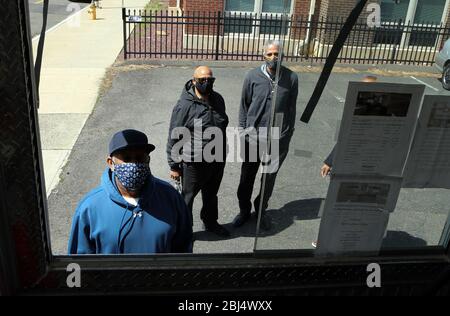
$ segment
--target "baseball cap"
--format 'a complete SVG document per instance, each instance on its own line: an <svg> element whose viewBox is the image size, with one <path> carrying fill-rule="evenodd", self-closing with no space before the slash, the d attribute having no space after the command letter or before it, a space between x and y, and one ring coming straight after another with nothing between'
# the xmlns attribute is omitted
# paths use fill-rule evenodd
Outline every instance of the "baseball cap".
<svg viewBox="0 0 450 316"><path fill-rule="evenodd" d="M149 153L155 150L155 146L153 144L149 144L147 136L142 132L136 130L130 129L126 129L128 130L123 130L118 132L114 134L109 144L109 155L111 156L114 152L131 147L142 147L146 149Z"/></svg>

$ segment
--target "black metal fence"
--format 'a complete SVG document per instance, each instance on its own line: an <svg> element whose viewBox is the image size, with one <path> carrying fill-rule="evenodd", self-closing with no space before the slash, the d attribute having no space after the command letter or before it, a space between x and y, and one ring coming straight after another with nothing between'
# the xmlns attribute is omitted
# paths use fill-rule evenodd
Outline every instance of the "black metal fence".
<svg viewBox="0 0 450 316"><path fill-rule="evenodd" d="M192 59L201 60L232 60L249 61L261 59L263 47L266 41L276 39L282 40L284 44L285 60L297 62L302 61L320 62L325 61L345 21L342 17L318 18L292 15L287 18L274 14L270 15L240 13L236 14L217 12L190 12L184 13L163 11L153 12L142 10L123 10L124 58ZM379 64L384 63L401 64L432 65L437 54L445 41L450 38L450 29L444 26L430 23L414 24L398 21L372 26L365 20L361 20L354 27L338 59L342 63Z"/></svg>

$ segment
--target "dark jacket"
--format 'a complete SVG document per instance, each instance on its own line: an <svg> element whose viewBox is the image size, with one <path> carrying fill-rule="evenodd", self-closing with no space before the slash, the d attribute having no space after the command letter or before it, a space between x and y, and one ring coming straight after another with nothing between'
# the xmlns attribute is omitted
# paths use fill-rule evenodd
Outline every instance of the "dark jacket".
<svg viewBox="0 0 450 316"><path fill-rule="evenodd" d="M172 170L181 170L181 166L179 162L174 161L174 157L172 157L172 148L180 139L171 137L173 129L177 127L186 127L190 132L190 138L186 143L186 148L191 148L191 153L188 154L192 162L201 155L206 145L212 141L202 136L194 134L194 120L202 120L202 132L211 127L218 127L222 132L224 149L223 150L224 156L221 157L224 162L226 158L226 131L229 121L226 111L225 103L223 97L218 93L213 91L210 97L209 104L197 97L195 93L192 81L191 80L186 83L180 98L173 110L171 118L167 148L168 164ZM194 140L201 140L202 148L194 148ZM186 153L182 153L184 157L186 157ZM182 158L180 154L180 159Z"/></svg>
<svg viewBox="0 0 450 316"><path fill-rule="evenodd" d="M165 253L192 253L192 221L190 213L181 195L169 184L152 176L149 177L142 191L141 197L136 207L126 201L119 192L114 179L114 173L107 168L102 177L101 186L88 193L79 204L73 219L68 249L68 254L142 254Z"/></svg>
<svg viewBox="0 0 450 316"><path fill-rule="evenodd" d="M242 92L239 116L239 126L245 129L252 127L256 128L265 127L269 127L271 119L270 120L271 113L273 92L275 87L274 83L263 71L261 66L248 73L245 79ZM298 76L288 68L282 67L280 70L280 75L277 99L275 113L283 113L283 122L280 133L281 138L292 136L295 129L296 107L298 92Z"/></svg>
<svg viewBox="0 0 450 316"><path fill-rule="evenodd" d="M333 163L336 147L336 145L335 145L332 150L330 154L328 156L324 162L326 164L330 167L334 166L333 165Z"/></svg>

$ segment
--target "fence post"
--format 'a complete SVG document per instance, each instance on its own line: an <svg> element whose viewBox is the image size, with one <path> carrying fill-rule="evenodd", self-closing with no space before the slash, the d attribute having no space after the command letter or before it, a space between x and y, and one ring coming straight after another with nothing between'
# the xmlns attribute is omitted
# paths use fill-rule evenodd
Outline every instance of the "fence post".
<svg viewBox="0 0 450 316"><path fill-rule="evenodd" d="M124 53L124 58L126 61L127 57L127 45L126 28L126 9L124 6L122 9L123 31L123 41L124 45L123 49Z"/></svg>
<svg viewBox="0 0 450 316"><path fill-rule="evenodd" d="M216 36L216 51L215 58L216 62L219 58L220 40L221 17L221 11L218 11L217 19L217 23L216 25L217 29Z"/></svg>
<svg viewBox="0 0 450 316"><path fill-rule="evenodd" d="M401 26L402 22L403 22L402 19L400 19L398 24L397 31L397 32L395 36L396 39L399 35L397 34L400 34L400 43L399 44L395 44L392 51L391 62L391 64L394 64L397 56L397 49L400 48L402 42L405 35ZM402 30L401 34L400 31L400 30Z"/></svg>
<svg viewBox="0 0 450 316"><path fill-rule="evenodd" d="M314 13L313 15L308 16L307 26L306 33L306 49L307 47L306 55L306 59L308 59L310 58L311 46L311 40L313 37L313 22L315 17ZM312 59L311 62L312 64Z"/></svg>

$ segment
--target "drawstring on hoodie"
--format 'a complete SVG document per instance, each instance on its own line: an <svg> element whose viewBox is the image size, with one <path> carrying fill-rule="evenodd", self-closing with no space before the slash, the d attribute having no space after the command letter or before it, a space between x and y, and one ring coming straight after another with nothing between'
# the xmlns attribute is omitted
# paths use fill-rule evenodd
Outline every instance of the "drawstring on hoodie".
<svg viewBox="0 0 450 316"><path fill-rule="evenodd" d="M131 220L132 218L132 216L130 216L125 223L126 224L121 225L121 227L119 231L117 245L118 249L118 253L122 252L121 251L121 242L122 244L121 236L124 229ZM126 211L124 213L124 217L123 215L122 221L123 223L123 219L128 211L129 211L128 206L127 204L126 209Z"/></svg>
<svg viewBox="0 0 450 316"><path fill-rule="evenodd" d="M114 175L113 171L110 178L110 186L106 186L110 189L111 195L110 195L112 200L121 205L125 206L126 210L124 212L122 219L117 241L118 254L124 253L124 243L126 239L131 232L133 228L137 218L143 218L144 213L145 211L141 209L138 211L133 211L131 206L127 203L123 203L125 201L112 198L114 192L115 193L120 194L117 188L114 184ZM148 191L147 188L145 199L151 201L155 193L154 190ZM129 211L131 214L123 224L126 215ZM153 176L152 178L150 174L149 181L151 186L153 182Z"/></svg>
<svg viewBox="0 0 450 316"><path fill-rule="evenodd" d="M122 250L124 243L125 240L131 232L134 226L137 217L141 217L142 215L140 212L138 213L133 212L132 218L131 216L130 219L133 219L131 224L128 230L124 236L119 244L119 252L122 253L123 253L123 248Z"/></svg>
<svg viewBox="0 0 450 316"><path fill-rule="evenodd" d="M119 232L117 245L119 253L123 253L122 247L125 240L130 233L133 227L137 217L142 218L142 211L137 212L133 211L132 214L122 226ZM123 231L128 224L129 224L131 220L133 220L128 230L123 237L124 238L121 238ZM127 204L126 208L126 212L124 213L124 217L129 210ZM123 218L122 221L123 223Z"/></svg>

